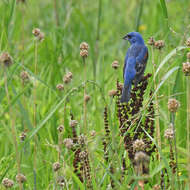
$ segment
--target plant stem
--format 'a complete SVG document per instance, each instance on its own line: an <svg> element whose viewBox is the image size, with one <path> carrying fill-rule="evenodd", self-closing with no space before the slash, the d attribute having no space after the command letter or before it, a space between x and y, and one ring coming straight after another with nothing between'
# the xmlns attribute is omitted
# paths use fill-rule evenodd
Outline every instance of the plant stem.
<svg viewBox="0 0 190 190"><path fill-rule="evenodd" d="M35 134L34 139L34 158L33 163L34 161L33 165L34 169L34 190L36 190L36 175L37 163L36 165L37 157L36 159L37 155L37 138ZM34 92L33 96L34 94L33 100L34 106L33 110L34 108L33 112L34 112L33 118L34 128L36 128L36 114L37 110L36 95L36 90L37 86L36 79L35 77L34 85ZM35 41L35 56L34 71L35 76L37 75L37 53L38 43L36 39Z"/></svg>
<svg viewBox="0 0 190 190"><path fill-rule="evenodd" d="M85 58L83 57L84 71L84 97L83 98L84 102L83 106L84 116L84 129L83 127L84 130L83 131L85 135L87 131L86 124L86 103L85 99L86 91L86 67Z"/></svg>
<svg viewBox="0 0 190 190"><path fill-rule="evenodd" d="M174 135L174 146L175 150L176 164L176 169L177 177L178 185L178 189L180 190L180 182L179 177L178 162L177 148L176 143L176 138L175 123L175 115L174 114L176 113L172 113L171 118L171 122L173 127Z"/></svg>
<svg viewBox="0 0 190 190"><path fill-rule="evenodd" d="M100 26L102 7L102 0L99 0L98 5L98 13L97 28L96 40L95 49L95 57L93 63L93 69L94 81L96 81L96 69L97 61L99 52L99 48L100 32Z"/></svg>
<svg viewBox="0 0 190 190"><path fill-rule="evenodd" d="M11 124L12 126L11 130L14 144L15 148L16 155L17 167L17 171L19 175L20 172L20 160L17 141L16 135L17 137L16 133L15 122L14 115L12 111L12 107L10 106L9 111L9 116L11 120ZM6 66L4 66L4 74L5 86L5 90L8 102L8 104L9 106L11 102L10 99L10 97L8 88L7 73ZM19 189L22 190L22 185L20 181L19 184Z"/></svg>
<svg viewBox="0 0 190 190"><path fill-rule="evenodd" d="M173 141L169 140L170 148L170 155L172 153L172 157L170 156L170 160L173 161L174 161L173 151L172 142ZM173 167L172 170L172 174L171 179L172 177L171 182L171 189L174 190L175 178L175 176L173 172Z"/></svg>
<svg viewBox="0 0 190 190"><path fill-rule="evenodd" d="M161 150L161 144L160 129L159 114L159 107L158 96L159 95L155 94L155 103L156 107L155 112L156 112L155 114L157 115L156 120L156 137L158 145L158 146ZM151 47L152 55L153 72L153 77L155 73L156 67L154 61L154 54L153 47ZM155 89L157 88L156 79L154 76L154 90ZM158 155L158 159L160 160L160 155Z"/></svg>
<svg viewBox="0 0 190 190"><path fill-rule="evenodd" d="M55 16L56 26L59 26L59 16L57 6L57 0L53 0L54 2L53 1L54 5L54 12Z"/></svg>
<svg viewBox="0 0 190 190"><path fill-rule="evenodd" d="M187 161L188 165L188 186L190 190L190 76L188 76L186 77L187 91L186 89L187 93L187 153L188 157Z"/></svg>

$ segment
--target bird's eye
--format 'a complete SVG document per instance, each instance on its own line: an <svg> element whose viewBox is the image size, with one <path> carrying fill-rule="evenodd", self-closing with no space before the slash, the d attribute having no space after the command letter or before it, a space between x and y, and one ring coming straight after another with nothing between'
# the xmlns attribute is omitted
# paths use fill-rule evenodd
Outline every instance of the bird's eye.
<svg viewBox="0 0 190 190"><path fill-rule="evenodd" d="M128 39L131 39L133 37L131 35L127 35Z"/></svg>

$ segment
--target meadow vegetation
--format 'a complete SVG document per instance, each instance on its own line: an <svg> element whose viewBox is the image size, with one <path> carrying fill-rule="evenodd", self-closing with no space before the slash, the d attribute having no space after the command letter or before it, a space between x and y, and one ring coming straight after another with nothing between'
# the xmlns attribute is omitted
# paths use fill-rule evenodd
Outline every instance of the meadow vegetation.
<svg viewBox="0 0 190 190"><path fill-rule="evenodd" d="M0 189L38 190L81 189L92 189L96 190L119 189L144 190L155 189L190 190L190 26L190 0L99 0L95 1L91 0L0 0L0 7L0 143ZM137 87L133 86L129 103L124 105L120 103L123 79L123 67L125 55L129 44L121 38L130 31L140 31L149 49L149 57L144 77Z"/></svg>

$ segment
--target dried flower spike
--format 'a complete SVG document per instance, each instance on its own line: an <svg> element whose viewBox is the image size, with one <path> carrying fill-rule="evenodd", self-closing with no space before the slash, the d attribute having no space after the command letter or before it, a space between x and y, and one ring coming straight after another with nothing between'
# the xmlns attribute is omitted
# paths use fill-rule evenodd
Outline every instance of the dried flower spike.
<svg viewBox="0 0 190 190"><path fill-rule="evenodd" d="M149 160L149 156L145 153L141 151L140 152L136 152L135 155L134 159L137 164L142 163L148 162Z"/></svg>
<svg viewBox="0 0 190 190"><path fill-rule="evenodd" d="M117 90L110 90L108 93L108 95L111 97L115 97L113 96L117 95Z"/></svg>
<svg viewBox="0 0 190 190"><path fill-rule="evenodd" d="M190 60L190 52L188 52L187 55L187 59Z"/></svg>
<svg viewBox="0 0 190 190"><path fill-rule="evenodd" d="M166 129L164 135L165 138L169 139L173 139L174 137L174 132L173 128L169 127L171 128Z"/></svg>
<svg viewBox="0 0 190 190"><path fill-rule="evenodd" d="M24 141L27 135L27 133L26 132L22 132L20 136L21 141Z"/></svg>
<svg viewBox="0 0 190 190"><path fill-rule="evenodd" d="M78 137L78 141L79 145L83 145L82 146L86 144L86 137L82 134Z"/></svg>
<svg viewBox="0 0 190 190"><path fill-rule="evenodd" d="M28 72L26 71L22 71L20 74L20 78L22 79L23 83L24 83L28 82L30 78Z"/></svg>
<svg viewBox="0 0 190 190"><path fill-rule="evenodd" d="M12 65L13 63L12 57L10 56L8 52L3 52L2 54L1 52L0 59L0 64L1 62L4 66L8 67Z"/></svg>
<svg viewBox="0 0 190 190"><path fill-rule="evenodd" d="M170 112L176 112L180 105L180 104L175 98L171 98L170 100L169 98L168 104L168 108Z"/></svg>
<svg viewBox="0 0 190 190"><path fill-rule="evenodd" d="M141 140L137 139L133 144L133 148L134 152L136 152L141 151L145 149L145 145L144 141L140 139Z"/></svg>
<svg viewBox="0 0 190 190"><path fill-rule="evenodd" d="M116 59L114 62L113 60L112 67L112 68L116 69L114 70L118 69L119 65L118 61Z"/></svg>
<svg viewBox="0 0 190 190"><path fill-rule="evenodd" d="M85 94L84 99L85 102L87 103L90 99L91 97L89 95Z"/></svg>
<svg viewBox="0 0 190 190"><path fill-rule="evenodd" d="M61 124L57 129L60 133L63 132L64 128L63 124L62 126Z"/></svg>
<svg viewBox="0 0 190 190"><path fill-rule="evenodd" d="M159 41L155 41L154 46L156 48L160 50L165 46L165 44L163 40L157 40Z"/></svg>
<svg viewBox="0 0 190 190"><path fill-rule="evenodd" d="M186 45L189 46L190 46L190 39L189 37L186 41Z"/></svg>
<svg viewBox="0 0 190 190"><path fill-rule="evenodd" d="M71 82L73 75L71 72L70 72L66 73L66 74L63 79L64 83L67 84Z"/></svg>
<svg viewBox="0 0 190 190"><path fill-rule="evenodd" d="M2 181L2 185L6 188L11 188L14 184L13 180L7 179L9 178L4 178Z"/></svg>
<svg viewBox="0 0 190 190"><path fill-rule="evenodd" d="M187 63L183 63L183 71L185 75L186 76L190 76L190 62L185 62Z"/></svg>
<svg viewBox="0 0 190 190"><path fill-rule="evenodd" d="M148 41L148 44L152 46L154 45L155 41L153 37L150 37Z"/></svg>
<svg viewBox="0 0 190 190"><path fill-rule="evenodd" d="M55 172L59 170L61 167L60 163L59 162L55 162L54 164L53 162L53 169Z"/></svg>
<svg viewBox="0 0 190 190"><path fill-rule="evenodd" d="M88 51L84 49L85 50L81 50L80 52L80 56L84 58L88 57Z"/></svg>
<svg viewBox="0 0 190 190"><path fill-rule="evenodd" d="M39 28L35 28L35 30L34 28L32 32L33 34L39 41L43 41L44 37L45 36L43 32L41 32Z"/></svg>
<svg viewBox="0 0 190 190"><path fill-rule="evenodd" d="M81 151L79 155L80 159L85 159L87 156L87 152L86 151L82 151L82 153Z"/></svg>
<svg viewBox="0 0 190 190"><path fill-rule="evenodd" d="M39 28L36 28L32 30L32 34L36 37L38 37L40 35L40 31L41 32Z"/></svg>
<svg viewBox="0 0 190 190"><path fill-rule="evenodd" d="M65 185L65 180L63 176L59 176L57 180L58 185L62 187Z"/></svg>
<svg viewBox="0 0 190 190"><path fill-rule="evenodd" d="M153 190L160 190L161 189L160 185L156 184L155 186L154 184Z"/></svg>
<svg viewBox="0 0 190 190"><path fill-rule="evenodd" d="M62 84L57 84L56 87L57 90L62 91L64 90L64 85Z"/></svg>
<svg viewBox="0 0 190 190"><path fill-rule="evenodd" d="M122 83L118 83L118 89L121 90L123 89L123 84Z"/></svg>
<svg viewBox="0 0 190 190"><path fill-rule="evenodd" d="M94 137L96 135L96 131L95 130L91 130L93 131L90 131L90 136Z"/></svg>
<svg viewBox="0 0 190 190"><path fill-rule="evenodd" d="M80 45L80 50L88 50L89 48L88 44L86 42L82 42Z"/></svg>
<svg viewBox="0 0 190 190"><path fill-rule="evenodd" d="M24 183L26 181L26 177L22 174L20 173L16 175L16 181L19 183Z"/></svg>
<svg viewBox="0 0 190 190"><path fill-rule="evenodd" d="M66 140L65 138L63 142L66 148L71 149L73 146L73 140L70 138L66 138Z"/></svg>
<svg viewBox="0 0 190 190"><path fill-rule="evenodd" d="M73 75L72 72L68 72L67 75L68 78L72 79Z"/></svg>
<svg viewBox="0 0 190 190"><path fill-rule="evenodd" d="M70 122L70 126L73 127L77 126L78 122L77 120L71 120Z"/></svg>

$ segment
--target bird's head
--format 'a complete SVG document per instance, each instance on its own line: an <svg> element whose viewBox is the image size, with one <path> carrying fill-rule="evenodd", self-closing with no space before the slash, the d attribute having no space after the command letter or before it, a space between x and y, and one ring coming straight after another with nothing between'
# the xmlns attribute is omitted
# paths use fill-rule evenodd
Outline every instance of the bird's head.
<svg viewBox="0 0 190 190"><path fill-rule="evenodd" d="M124 40L128 40L130 43L131 44L135 44L136 43L140 44L144 44L144 41L140 33L136 32L131 32L129 33L125 36L123 38Z"/></svg>

